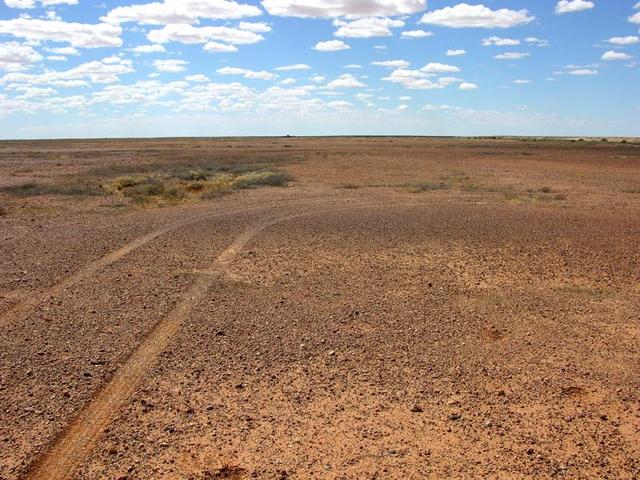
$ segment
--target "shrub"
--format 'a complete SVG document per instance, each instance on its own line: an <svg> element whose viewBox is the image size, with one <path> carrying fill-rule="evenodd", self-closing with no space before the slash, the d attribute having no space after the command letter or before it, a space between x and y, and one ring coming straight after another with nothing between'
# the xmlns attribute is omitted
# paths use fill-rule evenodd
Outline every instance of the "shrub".
<svg viewBox="0 0 640 480"><path fill-rule="evenodd" d="M555 195L554 199L560 201L562 201L567 200L567 196L564 194L560 193L560 194Z"/></svg>
<svg viewBox="0 0 640 480"><path fill-rule="evenodd" d="M543 193L553 193L553 189L552 188L548 186L541 187L539 191Z"/></svg>
<svg viewBox="0 0 640 480"><path fill-rule="evenodd" d="M8 215L8 211L4 207L0 206L0 216L4 216Z"/></svg>
<svg viewBox="0 0 640 480"><path fill-rule="evenodd" d="M248 173L237 176L233 182L233 188L242 189L254 188L262 186L272 186L283 187L287 186L291 178L289 174L282 172L251 172L253 173Z"/></svg>
<svg viewBox="0 0 640 480"><path fill-rule="evenodd" d="M0 191L19 197L27 197L47 195L82 196L102 195L104 192L100 185L92 183L49 184L42 184L30 182L19 185L15 185L2 188Z"/></svg>

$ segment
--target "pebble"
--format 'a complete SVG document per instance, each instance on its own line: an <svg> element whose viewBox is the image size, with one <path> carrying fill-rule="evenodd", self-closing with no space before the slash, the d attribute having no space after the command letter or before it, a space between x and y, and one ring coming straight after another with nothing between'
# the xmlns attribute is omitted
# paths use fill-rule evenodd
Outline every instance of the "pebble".
<svg viewBox="0 0 640 480"><path fill-rule="evenodd" d="M419 413L423 412L423 409L419 404L415 403L411 405L410 410L411 412L415 413Z"/></svg>

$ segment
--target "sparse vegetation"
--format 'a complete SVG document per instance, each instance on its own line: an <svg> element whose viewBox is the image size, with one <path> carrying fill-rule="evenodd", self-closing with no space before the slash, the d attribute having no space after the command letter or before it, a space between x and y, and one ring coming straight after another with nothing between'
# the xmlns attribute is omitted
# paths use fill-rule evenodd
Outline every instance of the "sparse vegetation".
<svg viewBox="0 0 640 480"><path fill-rule="evenodd" d="M554 192L552 188L548 186L544 186L538 190L542 193L548 193L546 194L552 193Z"/></svg>
<svg viewBox="0 0 640 480"><path fill-rule="evenodd" d="M345 183L341 185L340 188L347 189L358 189L362 187L358 185L353 183Z"/></svg>
<svg viewBox="0 0 640 480"><path fill-rule="evenodd" d="M7 209L1 206L0 207L0 216L4 216L8 215L8 213Z"/></svg>
<svg viewBox="0 0 640 480"><path fill-rule="evenodd" d="M79 196L93 196L105 194L103 190L99 184L87 182L56 184L45 184L31 182L22 184L4 187L0 189L0 192L10 194L19 197L28 197L48 195Z"/></svg>
<svg viewBox="0 0 640 480"><path fill-rule="evenodd" d="M242 189L253 188L263 186L273 186L282 187L287 186L291 179L290 175L284 172L277 172L268 171L264 172L251 172L240 175L235 178L233 184L234 188Z"/></svg>
<svg viewBox="0 0 640 480"><path fill-rule="evenodd" d="M44 184L32 182L1 188L0 192L19 197L28 197L48 195L85 196L100 195L117 195L131 199L135 204L146 205L167 203L171 204L193 199L207 200L216 198L234 190L255 188L267 186L284 187L291 181L291 176L285 172L258 168L250 165L236 165L224 166L209 163L197 166L189 165L151 164L139 166L137 170L128 165L123 168L106 168L92 171L93 176L88 179L65 179L63 184ZM127 174L112 176L108 175L116 172Z"/></svg>

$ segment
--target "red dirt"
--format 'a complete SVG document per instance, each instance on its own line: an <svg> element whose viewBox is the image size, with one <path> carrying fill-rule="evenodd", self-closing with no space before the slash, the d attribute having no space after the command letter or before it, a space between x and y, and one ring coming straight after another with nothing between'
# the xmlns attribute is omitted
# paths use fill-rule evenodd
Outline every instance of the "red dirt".
<svg viewBox="0 0 640 480"><path fill-rule="evenodd" d="M0 220L0 479L141 478L210 479L275 478L378 479L473 478L639 478L640 467L640 145L554 141L380 138L296 139L254 139L52 142L0 142L0 172L5 186L27 181L52 182L89 175L91 169L169 159L178 163L204 157L231 164L268 161L291 173L296 180L288 187L243 191L201 203L189 202L161 208L139 208L112 197L15 196L0 192L0 206L9 211Z"/></svg>

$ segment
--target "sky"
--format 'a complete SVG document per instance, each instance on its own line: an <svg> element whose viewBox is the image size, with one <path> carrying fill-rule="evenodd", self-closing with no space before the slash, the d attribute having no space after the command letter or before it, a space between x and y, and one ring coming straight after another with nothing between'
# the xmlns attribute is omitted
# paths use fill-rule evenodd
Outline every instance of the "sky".
<svg viewBox="0 0 640 480"><path fill-rule="evenodd" d="M0 0L0 138L56 138L293 135L487 135L640 136L640 3L636 0L485 0L481 3L433 0Z"/></svg>

